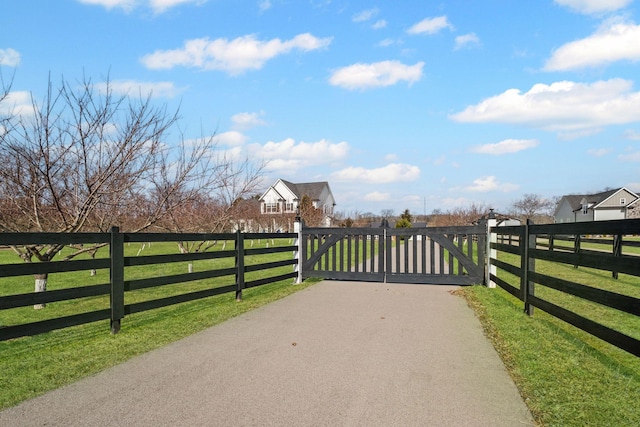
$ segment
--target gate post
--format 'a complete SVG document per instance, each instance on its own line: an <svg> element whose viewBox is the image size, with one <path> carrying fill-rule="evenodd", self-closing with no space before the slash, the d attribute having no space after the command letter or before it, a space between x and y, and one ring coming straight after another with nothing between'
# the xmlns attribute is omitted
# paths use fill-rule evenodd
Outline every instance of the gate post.
<svg viewBox="0 0 640 427"><path fill-rule="evenodd" d="M297 248L294 252L294 258L297 262L294 266L294 270L297 274L294 280L294 284L298 284L302 283L302 264L303 260L302 253L303 253L302 246L303 242L302 235L302 222L299 215L295 217L294 227L294 231L297 235L294 240L294 244Z"/></svg>
<svg viewBox="0 0 640 427"><path fill-rule="evenodd" d="M486 258L485 271L486 275L485 279L485 283L488 288L496 288L496 283L491 280L491 275L497 275L496 265L492 265L491 260L497 258L497 250L491 248L492 243L497 243L497 233L492 233L492 228L497 227L497 222L493 209L490 209L486 223L487 230L486 249Z"/></svg>

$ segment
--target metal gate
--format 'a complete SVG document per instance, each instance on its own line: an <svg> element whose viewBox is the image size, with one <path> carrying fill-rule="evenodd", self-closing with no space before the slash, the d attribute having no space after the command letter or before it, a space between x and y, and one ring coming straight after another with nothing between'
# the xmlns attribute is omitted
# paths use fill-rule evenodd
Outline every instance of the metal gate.
<svg viewBox="0 0 640 427"><path fill-rule="evenodd" d="M327 279L397 283L467 285L483 283L486 246L486 226L482 224L476 226L462 227L444 227L393 229L389 228L302 228L302 278L317 277Z"/></svg>

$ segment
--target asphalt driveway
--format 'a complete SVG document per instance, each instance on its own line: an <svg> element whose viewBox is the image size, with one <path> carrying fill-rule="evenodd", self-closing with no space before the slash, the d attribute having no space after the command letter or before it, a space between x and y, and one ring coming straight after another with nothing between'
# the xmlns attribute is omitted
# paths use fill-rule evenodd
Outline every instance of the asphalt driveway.
<svg viewBox="0 0 640 427"><path fill-rule="evenodd" d="M496 352L484 336L479 322L463 299L450 293L458 287L324 281L292 295L85 379L0 412L0 426L360 426L533 426L531 416Z"/></svg>

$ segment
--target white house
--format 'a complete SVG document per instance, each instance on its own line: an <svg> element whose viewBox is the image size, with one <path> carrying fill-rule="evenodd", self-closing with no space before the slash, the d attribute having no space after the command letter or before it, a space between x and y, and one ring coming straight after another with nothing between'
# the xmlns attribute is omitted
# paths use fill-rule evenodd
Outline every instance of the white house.
<svg viewBox="0 0 640 427"><path fill-rule="evenodd" d="M271 215L293 213L297 212L301 200L306 194L312 201L314 208L321 209L324 215L323 225L329 226L336 203L330 188L328 182L294 183L284 180L278 179L276 183L269 187L260 198L260 212L264 215Z"/></svg>
<svg viewBox="0 0 640 427"><path fill-rule="evenodd" d="M556 223L563 223L625 219L633 217L631 210L637 207L639 195L623 187L618 189L610 190L599 193L587 195L566 195L562 197L554 213L554 219Z"/></svg>

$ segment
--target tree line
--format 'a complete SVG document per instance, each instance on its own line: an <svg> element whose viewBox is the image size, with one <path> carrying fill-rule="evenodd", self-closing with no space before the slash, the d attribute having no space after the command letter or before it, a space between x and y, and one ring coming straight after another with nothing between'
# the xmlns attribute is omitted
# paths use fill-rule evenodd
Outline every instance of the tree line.
<svg viewBox="0 0 640 427"><path fill-rule="evenodd" d="M335 218L336 225L344 227L378 227L384 219L394 221L396 226L401 228L411 227L414 222L424 223L431 227L442 226L466 226L476 224L481 218L485 218L493 209L489 204L481 203L472 203L465 206L460 206L447 210L435 209L429 214L424 215L412 214L409 209L405 209L400 215L396 215L394 209L384 209L378 214L367 212L337 212ZM516 218L523 222L530 219L539 224L553 222L553 212L558 204L559 198L548 199L536 194L525 194L522 198L513 202L506 212L493 212L499 218Z"/></svg>

